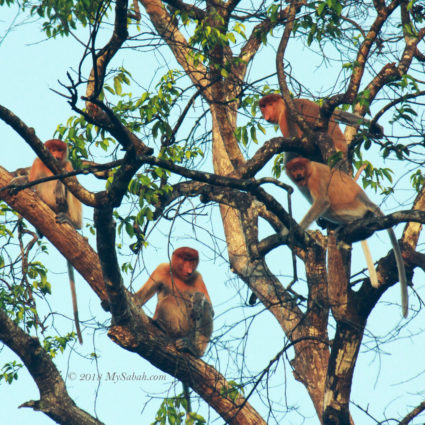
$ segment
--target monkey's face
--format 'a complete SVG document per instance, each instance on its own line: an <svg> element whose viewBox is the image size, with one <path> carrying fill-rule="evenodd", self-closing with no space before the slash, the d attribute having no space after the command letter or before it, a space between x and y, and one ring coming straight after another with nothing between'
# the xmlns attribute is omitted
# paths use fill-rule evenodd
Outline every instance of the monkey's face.
<svg viewBox="0 0 425 425"><path fill-rule="evenodd" d="M49 150L53 157L60 162L64 162L66 158L66 151L60 148L53 147L49 149Z"/></svg>
<svg viewBox="0 0 425 425"><path fill-rule="evenodd" d="M277 110L278 109L276 104L274 103L260 103L260 109L263 116L265 120L271 123L277 124L279 118Z"/></svg>
<svg viewBox="0 0 425 425"><path fill-rule="evenodd" d="M296 184L301 186L306 185L306 178L305 167L291 167L289 170L287 167L287 172L289 176Z"/></svg>
<svg viewBox="0 0 425 425"><path fill-rule="evenodd" d="M199 261L193 260L183 259L180 257L176 257L173 262L172 267L174 273L181 279L186 282L192 278L196 270Z"/></svg>

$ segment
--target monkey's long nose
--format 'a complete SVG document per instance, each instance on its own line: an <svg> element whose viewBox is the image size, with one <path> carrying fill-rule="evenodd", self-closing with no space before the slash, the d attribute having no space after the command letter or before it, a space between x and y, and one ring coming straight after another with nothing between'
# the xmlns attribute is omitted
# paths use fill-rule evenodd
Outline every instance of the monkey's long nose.
<svg viewBox="0 0 425 425"><path fill-rule="evenodd" d="M192 275L195 269L193 268L189 268L185 270L186 277L188 277Z"/></svg>

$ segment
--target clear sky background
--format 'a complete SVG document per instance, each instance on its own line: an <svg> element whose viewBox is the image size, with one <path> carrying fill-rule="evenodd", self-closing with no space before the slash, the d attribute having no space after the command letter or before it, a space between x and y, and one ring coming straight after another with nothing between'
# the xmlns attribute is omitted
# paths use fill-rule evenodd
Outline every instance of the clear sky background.
<svg viewBox="0 0 425 425"><path fill-rule="evenodd" d="M55 361L67 383L70 395L78 405L108 424L152 423L162 396L181 392L181 384L137 355L126 352L111 342L106 334L110 316L100 308L99 301L82 278L77 274L80 319L85 323L84 346L77 345ZM217 208L213 208L194 235L192 226L180 224L173 232L179 237L176 246L191 244L200 251L201 259L200 269L212 298L216 314L214 340L204 360L213 365L225 376L236 380L252 373L259 373L282 348L285 341L284 335L272 316L260 306L252 308L243 306L249 295L243 284L229 270L226 258L214 253L206 227L216 235L223 236ZM0 103L10 109L28 125L33 127L41 140L52 138L58 124L65 124L69 117L74 115L66 101L50 89L60 89L58 80L66 82L66 72L78 66L83 50L73 39L46 40L39 21L23 22L24 16L16 15L16 9L2 7L0 14ZM388 291L370 318L363 348L355 372L352 399L381 419L383 410L390 417L402 417L411 407L407 403L417 404L424 399L425 368L417 366L423 363L424 340L422 334L414 339L410 337L423 331L424 318L422 313L411 322L405 321L397 342L375 345L375 337L389 336L400 323L399 289L397 285ZM291 353L281 362L260 389L263 400L255 396L249 401L266 419L271 413L265 398L269 391L274 404L274 414L285 424L318 424L312 404L303 386L294 380L288 362L292 357ZM19 405L30 399L38 399L38 389L26 371L21 370L18 381L10 385L0 382L0 407L2 422L8 425L46 425L55 423L43 414L27 409L18 409ZM50 253L40 258L49 269L53 292L48 301L52 310L60 312L53 323L63 332L72 329L72 313L65 259L46 241ZM136 54L127 49L114 59L114 66L124 65L144 88L133 88L133 93L145 90L164 72L167 61L173 66L171 55L163 57L155 52ZM0 120L0 165L11 171L31 164L35 155L25 142ZM299 52L299 46L290 45L298 78L319 93L337 73L338 69L317 70L321 60L308 51ZM124 275L126 285L138 289L158 263L167 260L167 236L170 226L166 223L153 233L148 247L140 261L145 266L137 276ZM281 248L268 256L270 267L284 281L290 282L292 273L288 249ZM264 48L251 71L251 78L271 73L274 68L274 51ZM372 250L375 259L387 252L390 246L385 232L371 238ZM113 382L113 376L123 372L151 378L140 381ZM353 270L362 270L365 266L360 247L357 243L353 251ZM223 423L211 409L202 402L200 413L208 419L208 423ZM352 406L352 412L357 424L373 424L371 419ZM0 365L17 358L9 349L0 347ZM295 196L295 214L306 209L308 204L299 194ZM81 177L80 181L92 190L103 187L91 177ZM260 138L260 143L278 135L272 126L267 126L267 135ZM423 291L423 273L417 272L415 276L416 290ZM92 223L92 211L84 208L85 223ZM387 213L397 206L389 200L382 207ZM375 202L380 203L381 195L367 192ZM83 233L95 248L95 241L84 228ZM154 299L144 310L151 314L155 304ZM78 33L82 40L86 40L88 32L83 30ZM49 307L40 301L39 307L46 313ZM100 357L97 362L90 358L93 351ZM413 195L411 191L405 191L406 201ZM19 26L6 33L13 22ZM393 167L396 163L388 161L385 166ZM282 415L286 405L290 412ZM241 340L247 330L250 336ZM159 71L157 59L163 65ZM294 217L301 220L302 212ZM411 296L412 305L418 302ZM424 418L413 423L423 423Z"/></svg>

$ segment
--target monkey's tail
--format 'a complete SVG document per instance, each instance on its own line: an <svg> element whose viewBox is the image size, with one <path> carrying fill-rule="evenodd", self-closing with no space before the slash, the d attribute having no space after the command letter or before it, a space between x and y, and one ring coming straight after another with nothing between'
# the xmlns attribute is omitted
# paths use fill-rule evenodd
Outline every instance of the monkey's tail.
<svg viewBox="0 0 425 425"><path fill-rule="evenodd" d="M365 258L367 265L369 273L371 284L374 288L378 288L379 284L376 272L371 254L369 248L368 244L366 240L361 240L361 244Z"/></svg>
<svg viewBox="0 0 425 425"><path fill-rule="evenodd" d="M405 269L403 260L399 244L397 239L392 228L387 229L393 248L396 262L398 270L398 275L400 283L401 289L401 297L402 311L403 317L407 318L408 312L408 296L407 281Z"/></svg>
<svg viewBox="0 0 425 425"><path fill-rule="evenodd" d="M191 404L189 387L188 385L182 382L183 388L183 393L187 403L187 413L186 418L189 419L189 412L191 412L192 411Z"/></svg>
<svg viewBox="0 0 425 425"><path fill-rule="evenodd" d="M76 288L75 283L74 270L72 264L67 260L68 275L69 277L70 286L72 301L74 318L75 322L76 330L78 338L80 344L83 344L82 334L81 334L79 318L77 300Z"/></svg>

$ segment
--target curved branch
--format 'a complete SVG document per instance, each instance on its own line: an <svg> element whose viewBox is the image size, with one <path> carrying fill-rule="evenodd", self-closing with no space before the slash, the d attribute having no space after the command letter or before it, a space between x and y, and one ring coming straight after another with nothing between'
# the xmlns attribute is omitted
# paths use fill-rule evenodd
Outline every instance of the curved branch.
<svg viewBox="0 0 425 425"><path fill-rule="evenodd" d="M180 10L181 10L187 13L191 16L194 16L197 20L201 20L205 18L205 12L201 9L192 4L187 4L180 0L164 0L164 2L173 8Z"/></svg>
<svg viewBox="0 0 425 425"><path fill-rule="evenodd" d="M155 366L166 372L192 387L211 407L215 409L226 422L232 425L256 424L265 425L264 421L251 405L239 394L235 397L235 387L230 383L215 369L211 366L189 354L184 354L176 350L172 344L166 344L165 335L149 322L143 332L130 332L128 328L121 326L114 326L109 330L108 335L115 343L128 350L139 354Z"/></svg>
<svg viewBox="0 0 425 425"><path fill-rule="evenodd" d="M222 186L242 190L250 193L255 196L258 200L266 205L268 209L278 217L286 227L294 230L294 235L299 244L303 247L312 243L313 241L307 233L303 232L297 224L281 205L281 204L259 186L261 182L251 179L243 180L231 177L218 175L213 173L194 171L178 165L170 161L148 156L141 156L137 158L141 163L145 163L158 166L169 170L184 177L217 186Z"/></svg>
<svg viewBox="0 0 425 425"><path fill-rule="evenodd" d="M169 13L165 9L161 1L159 0L140 0L156 29L162 38L168 45L172 51L176 59L197 87L205 88L206 92L209 92L208 86L209 82L206 77L207 71L205 67L199 63L196 66L191 56L191 49L183 35L178 29Z"/></svg>
<svg viewBox="0 0 425 425"><path fill-rule="evenodd" d="M407 100L419 97L425 95L425 90L421 91L405 95L402 96L390 102L378 111L373 118L370 123L370 127L376 126L378 121L382 116L385 113L394 106Z"/></svg>
<svg viewBox="0 0 425 425"><path fill-rule="evenodd" d="M294 119L297 124L300 128L303 134L307 136L308 140L313 140L314 135L312 129L306 122L303 116L297 110L291 97L289 88L286 81L286 77L284 71L283 61L285 52L296 20L296 15L299 5L297 1L292 1L288 9L287 22L283 34L278 47L276 58L276 66L279 85L281 92L281 94L287 107L287 110L291 118Z"/></svg>
<svg viewBox="0 0 425 425"><path fill-rule="evenodd" d="M24 403L21 407L29 407L43 412L54 421L60 424L67 425L77 424L86 425L102 425L103 423L90 415L85 411L78 407L68 394L65 383L58 369L57 369L50 356L44 349L37 338L31 337L20 328L0 309L0 340L19 356L25 365L35 382L40 392L40 400L33 400Z"/></svg>
<svg viewBox="0 0 425 425"><path fill-rule="evenodd" d="M279 13L275 21L272 22L270 19L266 19L254 27L247 41L240 51L239 57L242 61L247 66L257 52L263 41L261 34L266 33L287 21L289 8L288 6L287 8Z"/></svg>
<svg viewBox="0 0 425 425"><path fill-rule="evenodd" d="M425 410L425 401L423 401L417 406L407 415L397 424L399 425L407 425L416 417Z"/></svg>
<svg viewBox="0 0 425 425"><path fill-rule="evenodd" d="M425 211L413 210L407 210L405 211L400 211L381 217L374 217L365 219L357 220L349 224L345 225L338 230L338 238L343 240L348 243L364 240L376 231L390 228L399 223L404 222L410 222L425 223Z"/></svg>
<svg viewBox="0 0 425 425"><path fill-rule="evenodd" d="M354 101L359 89L364 72L367 60L372 46L383 25L386 23L389 17L400 4L400 0L393 0L387 7L384 2L379 4L376 2L375 6L377 9L377 15L372 25L369 30L367 35L359 49L358 54L354 62L355 64L353 72L345 94L341 100L344 103L350 104Z"/></svg>
<svg viewBox="0 0 425 425"><path fill-rule="evenodd" d="M298 138L292 138L276 137L267 141L256 151L254 155L235 171L238 175L244 178L248 178L252 177L275 155L284 152L294 152L312 159L313 160L321 160L321 156L320 151L316 144L306 143L305 140Z"/></svg>
<svg viewBox="0 0 425 425"><path fill-rule="evenodd" d="M128 36L127 25L127 15L128 1L124 0L117 0L115 7L115 15L114 30L110 39L97 55L94 52L94 47L93 45L94 64L87 87L86 94L87 98L97 98L102 88L107 66L115 54L117 53Z"/></svg>
<svg viewBox="0 0 425 425"><path fill-rule="evenodd" d="M36 135L34 129L28 126L18 117L11 111L0 104L0 118L14 129L30 146L47 167L55 174L61 174L62 170L58 165L57 162ZM79 200L88 205L94 205L96 201L95 199L95 195L87 190L81 185L80 185L76 179L71 178L67 178L62 181ZM4 185L0 185L1 188Z"/></svg>

